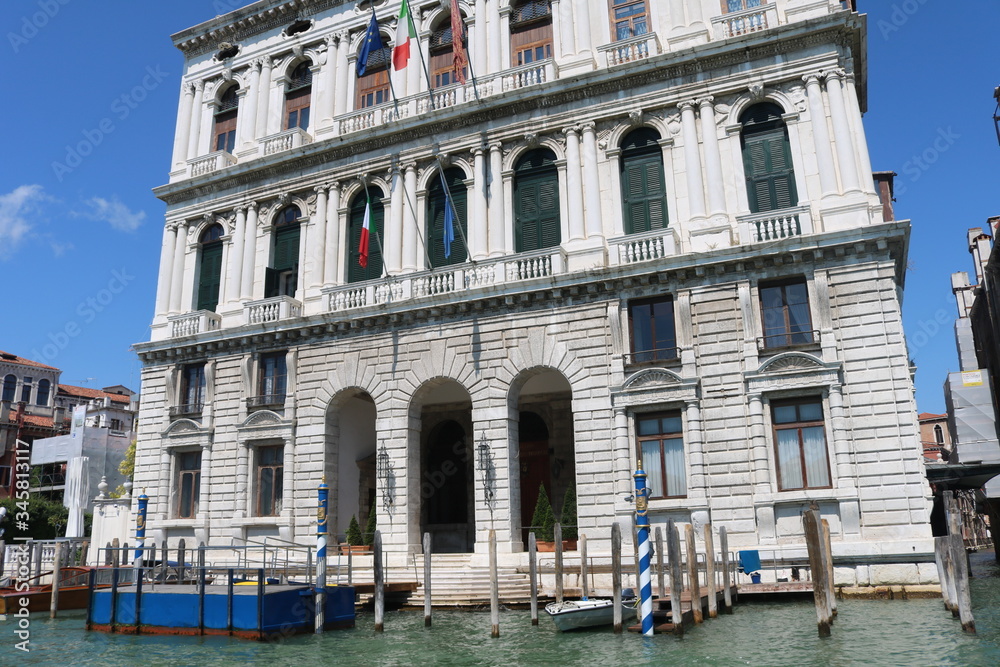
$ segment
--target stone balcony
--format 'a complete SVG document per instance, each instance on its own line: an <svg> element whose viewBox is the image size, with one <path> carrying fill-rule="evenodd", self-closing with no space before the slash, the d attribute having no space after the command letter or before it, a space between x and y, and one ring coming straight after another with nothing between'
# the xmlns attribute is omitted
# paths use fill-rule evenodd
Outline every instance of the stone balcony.
<svg viewBox="0 0 1000 667"><path fill-rule="evenodd" d="M236 163L236 157L225 151L215 151L204 156L188 160L188 176L192 178L209 174L216 172Z"/></svg>
<svg viewBox="0 0 1000 667"><path fill-rule="evenodd" d="M627 63L646 59L658 55L662 52L659 39L655 32L617 41L597 48L598 52L603 55L603 63L605 67L610 68Z"/></svg>
<svg viewBox="0 0 1000 667"><path fill-rule="evenodd" d="M779 25L778 9L774 3L767 3L760 6L726 14L712 18L713 34L714 39L728 39L763 31Z"/></svg>
<svg viewBox="0 0 1000 667"><path fill-rule="evenodd" d="M780 240L814 233L811 214L809 206L796 207L763 213L737 217L737 222L740 245L747 245L780 241Z"/></svg>
<svg viewBox="0 0 1000 667"><path fill-rule="evenodd" d="M303 313L302 303L288 296L283 295L244 303L244 324L253 325L277 322L293 318L301 317Z"/></svg>
<svg viewBox="0 0 1000 667"><path fill-rule="evenodd" d="M167 319L170 326L171 337L180 337L194 335L218 330L221 326L221 317L213 311L199 310L189 313L170 316Z"/></svg>
<svg viewBox="0 0 1000 667"><path fill-rule="evenodd" d="M261 151L262 156L266 156L293 149L312 142L312 136L301 128L295 127L260 139Z"/></svg>

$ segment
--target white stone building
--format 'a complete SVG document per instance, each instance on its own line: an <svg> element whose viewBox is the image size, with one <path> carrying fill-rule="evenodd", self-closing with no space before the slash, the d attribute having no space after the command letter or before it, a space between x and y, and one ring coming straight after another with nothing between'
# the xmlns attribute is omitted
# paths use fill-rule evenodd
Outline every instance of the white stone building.
<svg viewBox="0 0 1000 667"><path fill-rule="evenodd" d="M558 511L566 488L576 487L579 528L605 550L611 521L631 522L631 474L639 457L650 472L652 520L726 525L732 546L802 553L801 510L816 502L831 525L840 581L912 583L934 581L926 484L900 309L910 224L885 215L870 165L862 120L866 99L866 18L837 0L462 0L458 3L468 34L468 82L454 83L449 2L410 0L427 76L415 56L400 72L388 67L388 50L374 52L361 79L355 71L372 4L324 0L262 0L173 36L185 62L170 183L156 189L167 210L152 341L138 345L143 371L136 488L147 488L155 537L218 543L270 535L308 543L314 530L315 487L327 477L339 533L374 506L390 554L416 553L427 530L441 551L482 552L491 527L511 560L522 552L539 485L544 484ZM399 2L373 0L384 45L392 46ZM444 255L444 179L459 222L450 256ZM360 267L357 248L368 193L372 234L368 267Z"/></svg>

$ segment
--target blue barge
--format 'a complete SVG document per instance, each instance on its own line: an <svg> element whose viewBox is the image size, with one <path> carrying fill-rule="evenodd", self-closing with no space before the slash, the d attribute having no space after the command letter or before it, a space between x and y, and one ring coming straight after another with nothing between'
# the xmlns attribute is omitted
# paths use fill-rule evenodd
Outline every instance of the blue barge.
<svg viewBox="0 0 1000 667"><path fill-rule="evenodd" d="M236 583L231 575L223 585L206 582L152 585L140 580L138 585L119 586L114 583L110 589L91 590L86 629L123 634L226 635L257 640L272 640L300 633L315 632L316 604L317 593L314 586L268 584L262 575L257 581ZM326 586L325 629L351 628L355 626L355 589L351 586Z"/></svg>

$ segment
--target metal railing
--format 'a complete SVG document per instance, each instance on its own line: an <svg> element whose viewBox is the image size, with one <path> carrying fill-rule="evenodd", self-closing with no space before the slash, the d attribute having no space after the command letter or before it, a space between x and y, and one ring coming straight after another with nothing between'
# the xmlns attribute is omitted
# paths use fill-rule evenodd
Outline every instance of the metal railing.
<svg viewBox="0 0 1000 667"><path fill-rule="evenodd" d="M795 347L818 345L820 342L820 332L816 330L794 332L788 331L778 334L774 334L757 338L757 343L758 349L762 351L766 350L770 351L787 348L797 348Z"/></svg>
<svg viewBox="0 0 1000 667"><path fill-rule="evenodd" d="M657 348L624 354L623 359L626 367L644 366L659 363L672 363L680 361L680 347L671 347L669 348Z"/></svg>
<svg viewBox="0 0 1000 667"><path fill-rule="evenodd" d="M284 407L286 399L286 394L268 394L249 397L246 400L247 407L253 409L267 407Z"/></svg>

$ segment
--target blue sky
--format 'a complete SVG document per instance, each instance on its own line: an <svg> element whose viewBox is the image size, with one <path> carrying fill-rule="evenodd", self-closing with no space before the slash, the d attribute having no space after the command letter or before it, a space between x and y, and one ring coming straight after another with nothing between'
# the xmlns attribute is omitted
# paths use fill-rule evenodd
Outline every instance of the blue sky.
<svg viewBox="0 0 1000 667"><path fill-rule="evenodd" d="M166 182L178 98L182 59L168 35L245 4L237 0L173 0L169 2L58 0L16 0L0 5L0 84L5 92L3 158L0 162L0 271L7 289L0 348L62 368L62 382L97 387L120 383L139 389L139 365L129 345L147 339L154 301L164 205L151 194L151 188ZM948 277L955 270L973 271L964 241L966 228L980 226L1000 209L996 194L1000 151L991 118L1000 73L992 47L1000 17L1000 4L993 0L967 0L960 5L929 0L859 1L860 9L869 15L869 110L865 118L874 169L897 171L897 217L913 221L903 317L917 369L917 398L920 411L944 412L941 386L948 370L958 370L952 328L955 310Z"/></svg>

